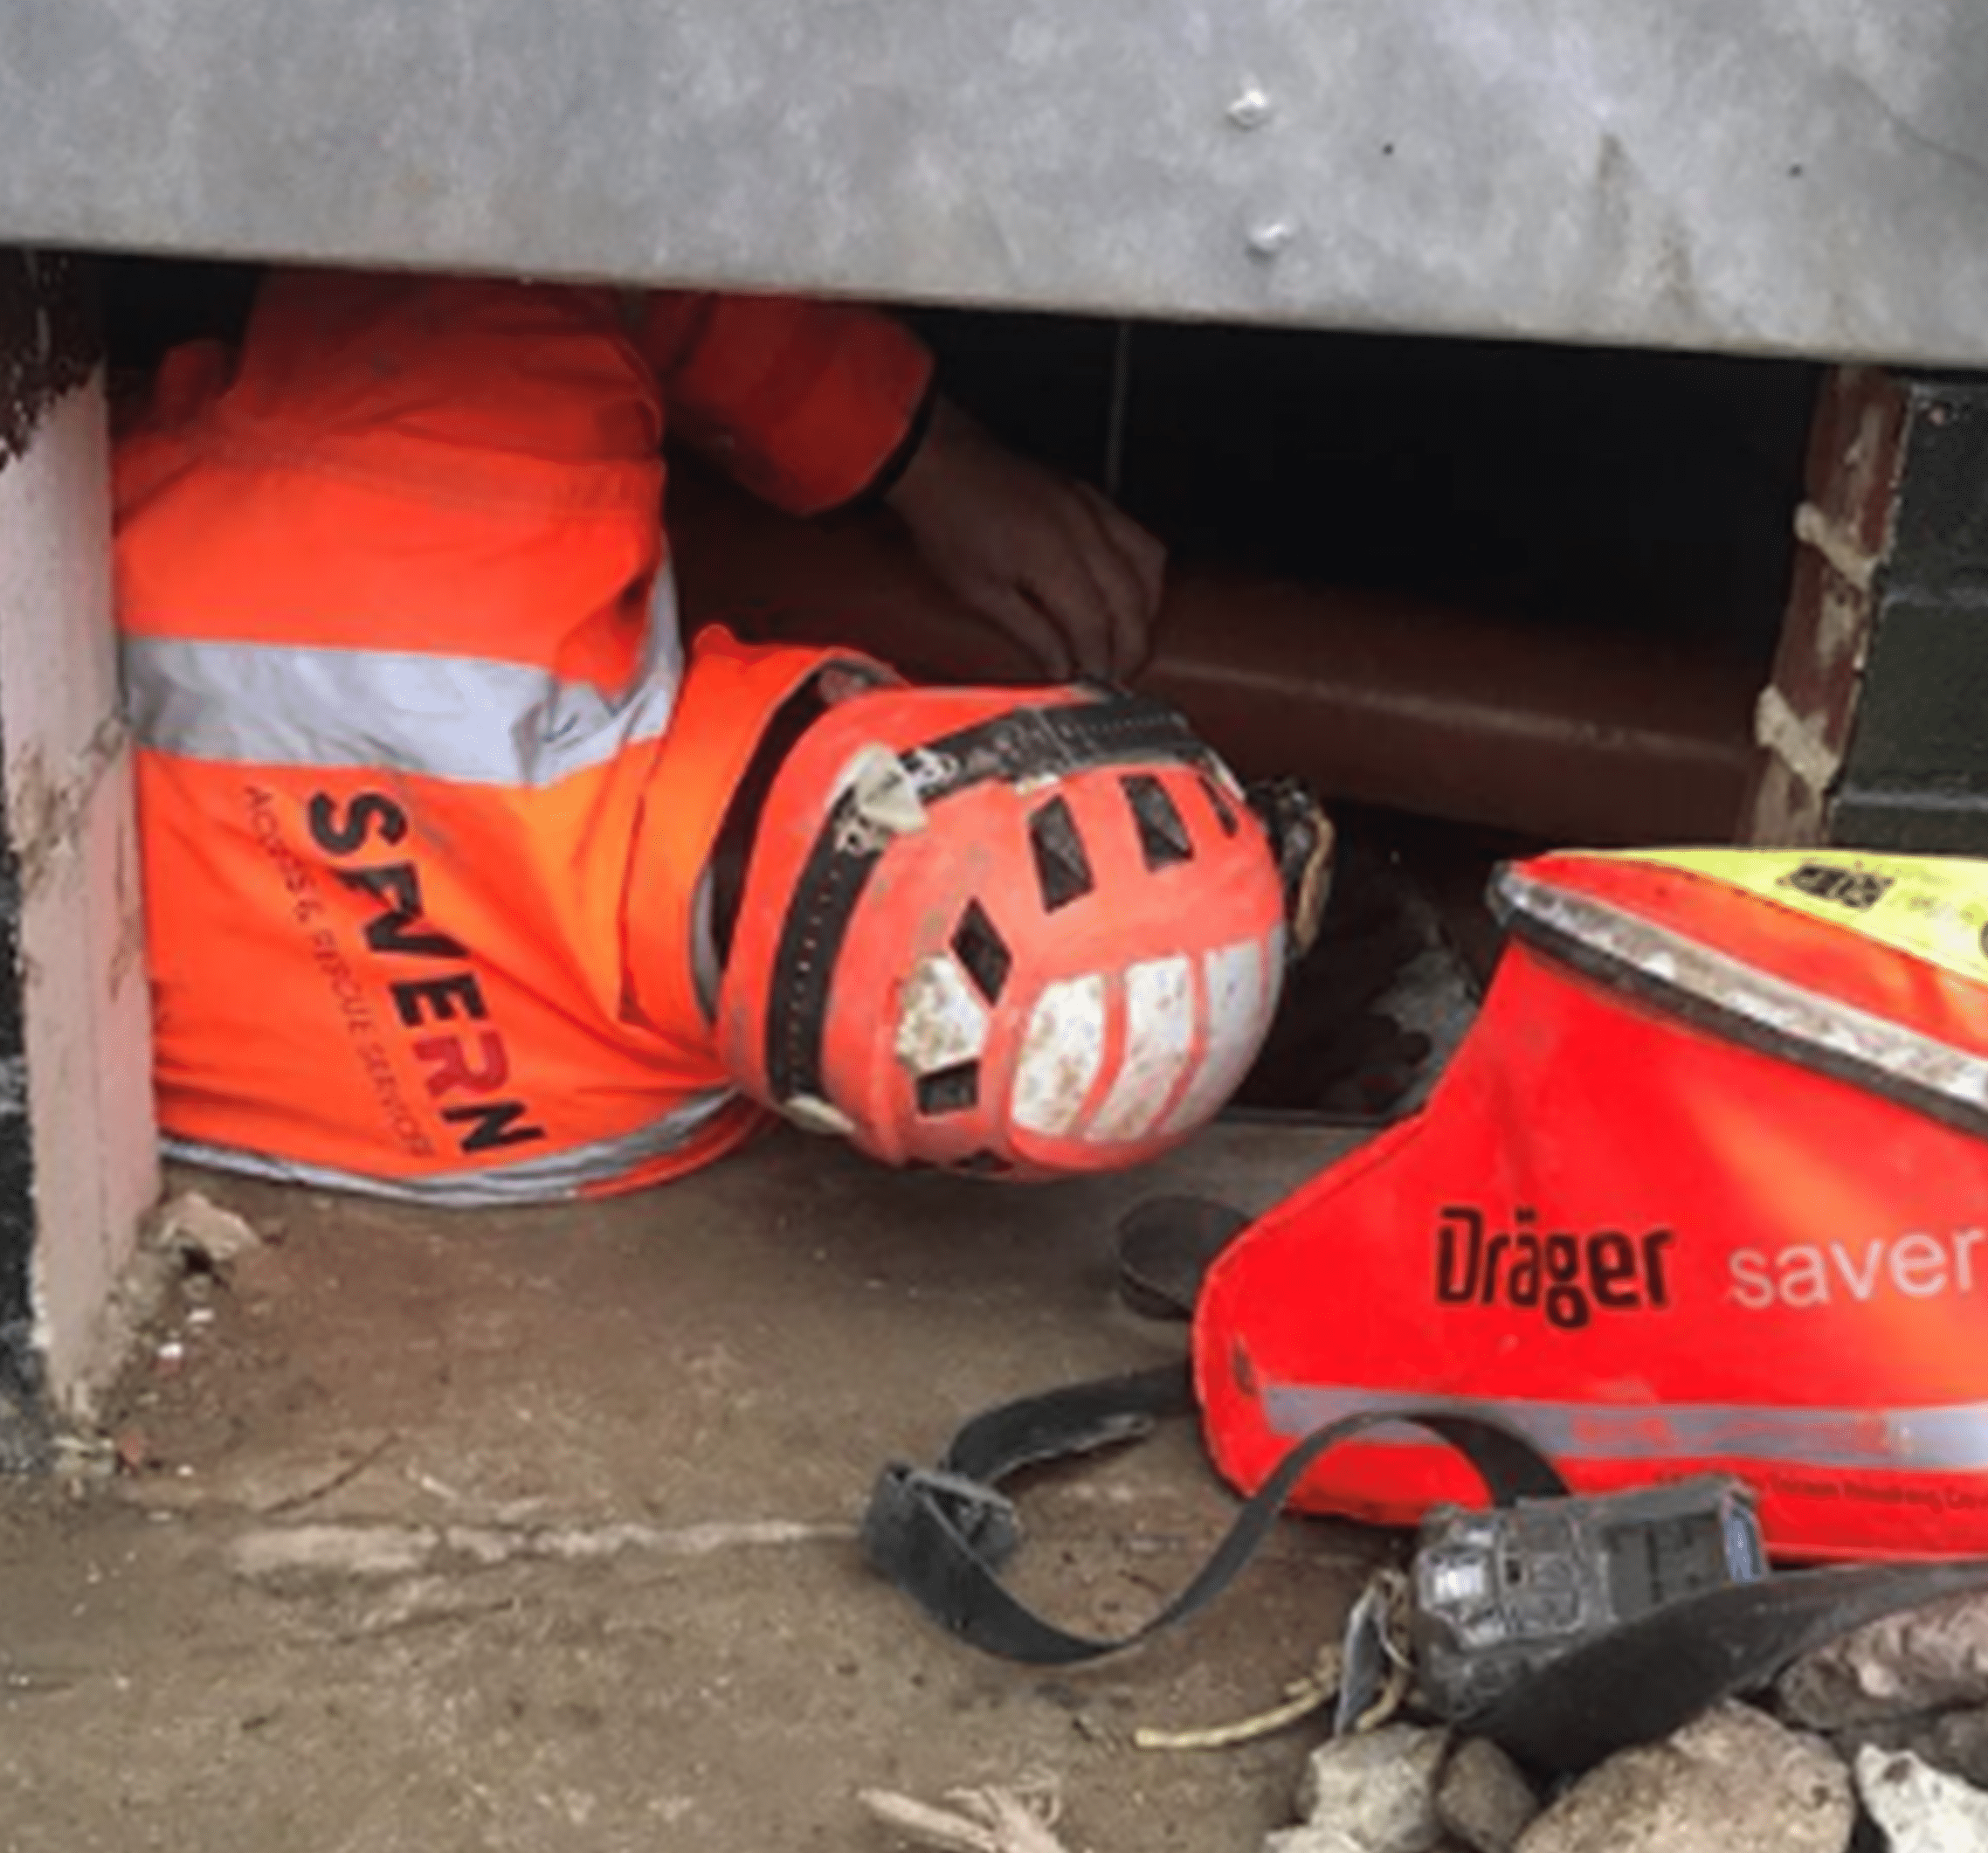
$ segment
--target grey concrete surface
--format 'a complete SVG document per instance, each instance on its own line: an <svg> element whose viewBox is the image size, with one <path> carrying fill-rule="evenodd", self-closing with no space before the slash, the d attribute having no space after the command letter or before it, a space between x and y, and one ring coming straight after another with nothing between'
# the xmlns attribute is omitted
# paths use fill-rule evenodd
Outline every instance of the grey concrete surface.
<svg viewBox="0 0 1988 1853"><path fill-rule="evenodd" d="M0 1846L14 1853L160 1848L320 1850L870 1850L893 1843L857 1807L858 1788L884 1785L935 1800L949 1787L1039 1774L1060 1780L1072 1849L1244 1853L1289 1818L1308 1732L1227 1753L1156 1754L1129 1746L1135 1725L1218 1723L1272 1704L1336 1626L1377 1541L1349 1527L1294 1521L1223 1604L1176 1638L1089 1671L1048 1676L969 1656L861 1567L852 1532L870 1478L888 1455L930 1454L962 1415L1002 1396L1164 1357L1180 1340L1116 1309L1107 1261L1118 1209L1156 1188L1200 1188L1258 1207L1345 1142L1330 1132L1226 1126L1143 1177L1031 1191L883 1173L830 1146L784 1134L696 1179L588 1208L444 1216L190 1176L269 1236L222 1283L177 1285L107 1417L132 1471L76 1486L0 1486ZM1126 1628L1181 1582L1231 1510L1187 1428L1041 1483L1025 1495L1022 1587L1079 1627Z"/></svg>

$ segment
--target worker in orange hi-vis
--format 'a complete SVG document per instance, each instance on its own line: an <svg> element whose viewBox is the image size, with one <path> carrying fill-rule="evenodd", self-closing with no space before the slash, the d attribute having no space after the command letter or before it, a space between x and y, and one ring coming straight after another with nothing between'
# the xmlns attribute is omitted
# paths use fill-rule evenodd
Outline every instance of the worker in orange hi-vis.
<svg viewBox="0 0 1988 1853"><path fill-rule="evenodd" d="M631 1188L681 1173L735 1146L770 1106L887 1158L1028 1175L1125 1164L1163 1148L1211 1115L1255 1051L1278 992L1286 888L1270 833L1177 716L1106 685L1138 665L1160 594L1161 547L1101 497L1004 450L935 393L929 356L902 327L867 310L795 301L293 271L266 279L239 349L204 342L173 351L115 444L116 567L128 700L137 738L161 1123L178 1156L233 1169L446 1205L534 1201ZM662 522L666 428L776 506L804 515L880 496L951 592L1029 649L1058 686L1037 689L916 689L856 653L747 646L713 626L684 653Z"/></svg>

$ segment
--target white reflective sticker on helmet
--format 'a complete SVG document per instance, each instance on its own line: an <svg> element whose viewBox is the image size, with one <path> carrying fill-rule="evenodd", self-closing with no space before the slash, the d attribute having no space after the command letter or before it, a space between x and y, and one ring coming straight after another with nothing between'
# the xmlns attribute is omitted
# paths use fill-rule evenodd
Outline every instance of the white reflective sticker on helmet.
<svg viewBox="0 0 1988 1853"><path fill-rule="evenodd" d="M1102 1107L1085 1133L1087 1143L1127 1142L1146 1136L1172 1096L1194 1049L1195 997L1191 960L1183 955L1135 964L1125 973L1127 1025L1123 1059Z"/></svg>
<svg viewBox="0 0 1988 1853"><path fill-rule="evenodd" d="M908 834L924 828L928 820L926 809L909 771L897 754L884 747L873 745L859 757L850 776L850 790L855 813L871 826L892 834Z"/></svg>
<svg viewBox="0 0 1988 1853"><path fill-rule="evenodd" d="M1094 974L1047 985L1035 1005L1025 1036L1012 1088L1011 1109L1014 1123L1025 1130L1051 1136L1067 1136L1077 1122L1102 1064L1106 1020L1106 985L1103 975Z"/></svg>
<svg viewBox="0 0 1988 1853"><path fill-rule="evenodd" d="M904 986L894 1043L896 1055L915 1075L925 1075L979 1057L984 1049L990 1017L963 971L949 954L922 959Z"/></svg>
<svg viewBox="0 0 1988 1853"><path fill-rule="evenodd" d="M1260 1047L1280 987L1280 931L1267 943L1245 942L1210 952L1203 958L1208 1012L1206 1041L1200 1069L1161 1130L1169 1136L1190 1130L1212 1117L1240 1084Z"/></svg>
<svg viewBox="0 0 1988 1853"><path fill-rule="evenodd" d="M839 807L846 796L850 800L846 815L838 811L836 842L844 854L879 854L895 837L924 828L928 817L912 774L892 749L873 742L859 748L834 782L829 796L830 806Z"/></svg>

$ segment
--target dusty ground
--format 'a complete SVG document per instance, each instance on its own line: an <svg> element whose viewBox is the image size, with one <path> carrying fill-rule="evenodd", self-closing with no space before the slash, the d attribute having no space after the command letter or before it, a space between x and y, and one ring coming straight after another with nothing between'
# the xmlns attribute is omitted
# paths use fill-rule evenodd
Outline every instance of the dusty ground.
<svg viewBox="0 0 1988 1853"><path fill-rule="evenodd" d="M0 1487L0 1844L13 1853L244 1848L288 1853L411 1848L878 1853L893 1843L853 1801L859 1787L888 1785L932 1799L952 1786L1039 1773L1061 1780L1073 1850L1250 1853L1288 1814L1307 1732L1224 1754L1153 1754L1129 1746L1134 1725L1218 1722L1271 1703L1337 1624L1373 1541L1328 1525L1294 1524L1217 1611L1173 1640L1101 1670L1046 1677L956 1648L862 1567L852 1534L870 1480L889 1455L928 1457L962 1415L1003 1396L1165 1357L1180 1338L1116 1310L1108 1257L1116 1212L1156 1188L1201 1188L1259 1206L1316 1165L1343 1135L1229 1126L1156 1174L1041 1192L884 1175L820 1143L781 1137L699 1179L593 1209L432 1217L340 1199L195 1179L270 1238L222 1284L182 1287L107 1414L136 1470L84 1485ZM1129 1626L1184 1578L1230 1510L1186 1428L1031 1490L1024 1585L1066 1621L1102 1630Z"/></svg>

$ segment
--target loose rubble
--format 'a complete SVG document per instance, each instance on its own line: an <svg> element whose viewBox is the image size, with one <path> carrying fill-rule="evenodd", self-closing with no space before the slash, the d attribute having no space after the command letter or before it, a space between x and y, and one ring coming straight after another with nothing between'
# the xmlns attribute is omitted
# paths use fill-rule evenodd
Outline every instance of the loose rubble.
<svg viewBox="0 0 1988 1853"><path fill-rule="evenodd" d="M1717 1706L1663 1743L1623 1752L1585 1775L1530 1826L1517 1843L1518 1853L1845 1853L1855 1819L1848 1771L1822 1742L1786 1728L1750 1706L1729 1703Z"/></svg>
<svg viewBox="0 0 1988 1853"><path fill-rule="evenodd" d="M1777 1695L1789 1718L1814 1729L1834 1730L1874 1720L1896 1718L1963 1704L1988 1704L1988 1598L1966 1595L1892 1615L1857 1629L1798 1662L1778 1682Z"/></svg>
<svg viewBox="0 0 1988 1853"><path fill-rule="evenodd" d="M1270 1835L1263 1853L1846 1853L1856 1811L1849 1771L1824 1739L1788 1728L1751 1706L1727 1703L1663 1742L1622 1753L1573 1784L1543 1813L1525 1773L1496 1746L1444 1729L1401 1725L1329 1741L1312 1754L1298 1796L1302 1824Z"/></svg>
<svg viewBox="0 0 1988 1853"><path fill-rule="evenodd" d="M1789 1718L1830 1733L1839 1755L1853 1764L1866 1812L1883 1829L1891 1853L1988 1853L1988 1597L1959 1597L1891 1616L1861 1628L1796 1663L1779 1680L1775 1697Z"/></svg>
<svg viewBox="0 0 1988 1853"><path fill-rule="evenodd" d="M1489 1741L1473 1738L1459 1744L1441 1772L1436 1792L1436 1811L1442 1828L1472 1853L1510 1853L1527 1827L1540 1813L1541 1803L1523 1773L1508 1755Z"/></svg>
<svg viewBox="0 0 1988 1853"><path fill-rule="evenodd" d="M1757 1703L1720 1703L1664 1740L1625 1750L1568 1783L1544 1807L1529 1773L1496 1744L1446 1725L1398 1722L1330 1739L1312 1751L1298 1788L1299 1824L1269 1834L1262 1853L1988 1853L1988 1595L1936 1604L1867 1627L1797 1663ZM1065 1853L1053 1787L954 1790L938 1808L885 1790L863 1791L865 1808L902 1841L949 1853ZM1298 1715L1289 1705L1240 1725L1183 1732L1143 1732L1142 1742L1206 1749L1246 1740ZM1305 1711L1331 1685L1323 1667L1306 1684Z"/></svg>
<svg viewBox="0 0 1988 1853"><path fill-rule="evenodd" d="M1722 1704L1663 1742L1638 1747L1610 1759L1564 1789L1543 1812L1526 1773L1494 1744L1452 1731L1403 1724L1329 1742L1313 1754L1298 1797L1302 1823L1268 1836L1263 1853L1988 1853L1988 1595L1932 1604L1865 1627L1794 1664L1757 1704Z"/></svg>
<svg viewBox="0 0 1988 1853"><path fill-rule="evenodd" d="M1856 1757L1856 1784L1867 1810L1885 1834L1890 1853L1988 1853L1988 1794L1933 1768L1909 1753L1890 1753L1868 1746Z"/></svg>
<svg viewBox="0 0 1988 1853"><path fill-rule="evenodd" d="M155 1213L151 1238L160 1250L180 1256L185 1263L223 1275L244 1255L261 1246L262 1238L245 1219L217 1205L197 1190L187 1190L174 1197Z"/></svg>
<svg viewBox="0 0 1988 1853"><path fill-rule="evenodd" d="M1432 1853L1443 1838L1436 1805L1437 1785L1452 1739L1447 1729L1393 1725L1364 1733L1331 1739L1313 1753L1301 1783L1298 1805L1312 1837L1271 1843L1277 1853Z"/></svg>
<svg viewBox="0 0 1988 1853"><path fill-rule="evenodd" d="M1833 1734L1840 1753L1853 1761L1867 1745L1887 1753L1909 1752L1931 1767L1978 1787L1988 1788L1988 1707L1973 1706L1902 1718L1884 1719L1846 1728Z"/></svg>

